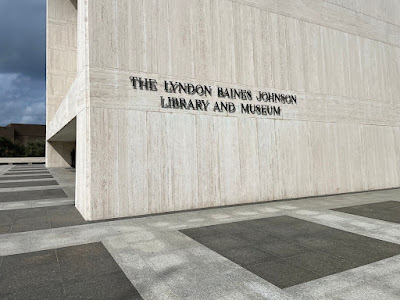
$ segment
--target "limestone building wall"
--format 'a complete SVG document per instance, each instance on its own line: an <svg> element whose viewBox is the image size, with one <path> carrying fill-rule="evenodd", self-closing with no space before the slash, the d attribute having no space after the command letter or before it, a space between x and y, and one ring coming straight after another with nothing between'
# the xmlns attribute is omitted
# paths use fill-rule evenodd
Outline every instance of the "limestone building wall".
<svg viewBox="0 0 400 300"><path fill-rule="evenodd" d="M77 207L86 219L93 220L198 208L388 188L400 187L400 28L398 24L400 9L399 1L279 0L115 0L82 0L88 21L83 30L84 41L77 51L85 54L82 63L87 69L86 81L87 105L77 115ZM220 99L217 93L217 87L251 90L254 96L260 91L296 95L296 105L276 105L282 110L280 115L268 116L212 111L214 102L230 101L238 107L242 104L266 104L256 100ZM172 95L163 90L163 81L199 84L212 87L214 95L201 98L212 103L208 111L162 108L159 97L167 99ZM134 89L130 76L152 79L158 81L158 92ZM183 93L177 97L192 98Z"/></svg>

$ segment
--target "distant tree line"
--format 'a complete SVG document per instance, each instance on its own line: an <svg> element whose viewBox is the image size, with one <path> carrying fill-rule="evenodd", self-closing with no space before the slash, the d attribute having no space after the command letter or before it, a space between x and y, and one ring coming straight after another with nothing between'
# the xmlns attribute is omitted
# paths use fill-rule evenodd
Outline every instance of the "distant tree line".
<svg viewBox="0 0 400 300"><path fill-rule="evenodd" d="M45 157L45 143L37 141L38 142L29 142L25 145L17 143L15 143L10 140L0 136L0 157Z"/></svg>

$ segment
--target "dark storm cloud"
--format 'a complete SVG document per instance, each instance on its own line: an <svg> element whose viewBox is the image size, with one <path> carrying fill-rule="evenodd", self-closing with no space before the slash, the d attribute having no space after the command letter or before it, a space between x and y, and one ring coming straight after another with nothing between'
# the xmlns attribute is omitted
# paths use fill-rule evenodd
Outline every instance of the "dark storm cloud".
<svg viewBox="0 0 400 300"><path fill-rule="evenodd" d="M46 18L46 4L45 0L0 0L0 73L18 73L32 77L41 78L45 78L45 68Z"/></svg>
<svg viewBox="0 0 400 300"><path fill-rule="evenodd" d="M45 124L45 81L42 79L33 78L15 73L16 74L0 74L0 102L1 106L0 111L0 126L4 126L11 123L40 124Z"/></svg>
<svg viewBox="0 0 400 300"><path fill-rule="evenodd" d="M1 107L0 112L0 127L12 123L26 123L45 124L45 65L46 55L45 51L46 43L46 0L0 0L0 103Z"/></svg>

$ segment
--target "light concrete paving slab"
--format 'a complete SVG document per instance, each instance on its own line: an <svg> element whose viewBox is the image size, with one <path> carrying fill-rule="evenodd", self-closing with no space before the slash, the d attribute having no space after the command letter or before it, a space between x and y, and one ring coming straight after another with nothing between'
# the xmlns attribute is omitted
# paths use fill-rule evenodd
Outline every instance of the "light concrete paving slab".
<svg viewBox="0 0 400 300"><path fill-rule="evenodd" d="M29 202L31 201L23 201L19 202L5 202L1 208L1 210L6 210L21 209L32 208L32 203Z"/></svg>
<svg viewBox="0 0 400 300"><path fill-rule="evenodd" d="M9 165L0 165L0 175L4 174L5 173L10 169L13 167Z"/></svg>

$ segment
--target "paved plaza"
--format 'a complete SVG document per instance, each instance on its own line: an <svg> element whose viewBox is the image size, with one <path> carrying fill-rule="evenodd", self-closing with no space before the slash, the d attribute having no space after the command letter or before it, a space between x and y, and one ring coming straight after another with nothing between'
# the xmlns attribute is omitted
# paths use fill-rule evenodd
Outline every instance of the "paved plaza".
<svg viewBox="0 0 400 300"><path fill-rule="evenodd" d="M400 190L396 189L228 207L98 222L86 222L74 207L75 171L66 168L48 169L41 165L0 166L0 299L197 299L219 299L234 300L257 299L364 299L392 300L400 298Z"/></svg>

